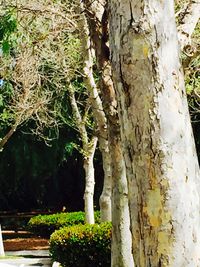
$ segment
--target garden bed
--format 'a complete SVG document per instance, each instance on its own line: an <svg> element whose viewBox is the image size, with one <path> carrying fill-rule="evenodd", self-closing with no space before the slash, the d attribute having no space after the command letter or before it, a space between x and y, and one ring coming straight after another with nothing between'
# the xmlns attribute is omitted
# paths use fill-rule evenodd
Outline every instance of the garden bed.
<svg viewBox="0 0 200 267"><path fill-rule="evenodd" d="M13 231L3 231L3 236L4 250L7 251L29 250L39 250L48 249L49 247L49 239L37 237L32 235L31 233L25 231L21 231L16 233Z"/></svg>

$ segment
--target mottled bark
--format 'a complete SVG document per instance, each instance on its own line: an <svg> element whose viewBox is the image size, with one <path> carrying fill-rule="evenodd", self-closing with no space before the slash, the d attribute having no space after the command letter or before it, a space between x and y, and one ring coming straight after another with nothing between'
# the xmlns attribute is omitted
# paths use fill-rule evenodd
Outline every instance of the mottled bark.
<svg viewBox="0 0 200 267"><path fill-rule="evenodd" d="M111 167L111 160L110 156L109 145L108 140L101 140L99 138L99 144L100 150L102 154L103 167L104 173L104 177L103 190L101 194L99 202L100 206L100 210L101 222L111 221L112 220L111 215L111 200L112 186Z"/></svg>
<svg viewBox="0 0 200 267"><path fill-rule="evenodd" d="M100 207L101 221L103 222L107 221L111 221L111 186L112 188L111 179L111 162L109 150L108 145L108 137L107 120L103 108L101 99L99 95L96 83L94 78L93 71L93 60L91 43L89 35L89 31L87 22L83 14L79 23L81 32L82 52L83 50L84 65L85 83L87 88L91 105L94 117L97 127L96 133L98 137L99 143L99 147L102 154L103 167L104 173L104 179L103 190L100 199Z"/></svg>
<svg viewBox="0 0 200 267"><path fill-rule="evenodd" d="M199 185L200 179L199 170L190 121L181 66L179 61L178 42L173 1L128 1L110 0L110 43L113 75L113 79L117 94L121 131L128 183L128 189L134 261L136 267L145 267L149 266L158 267L162 266L173 267L177 266L184 267L200 266L200 224Z"/></svg>
<svg viewBox="0 0 200 267"><path fill-rule="evenodd" d="M111 267L134 267L132 251L132 240L130 230L130 221L128 201L128 188L127 183L126 170L123 156L121 146L121 139L119 138L120 134L115 131L113 137L111 141L110 147L112 147L111 156L114 158L112 171L113 179L112 205L112 220L113 224L112 237L112 250Z"/></svg>
<svg viewBox="0 0 200 267"><path fill-rule="evenodd" d="M120 130L119 126L115 92L111 76L111 67L109 57L108 34L108 19L107 15L106 1L92 1L84 0L86 13L93 47L95 51L98 69L101 75L100 80L100 88L103 99L104 108L108 122L109 144L112 168L112 222L113 226L112 237L112 261L111 266L116 267L134 267L131 248L132 248L131 240L129 211L128 206L127 187L125 166L121 148Z"/></svg>
<svg viewBox="0 0 200 267"><path fill-rule="evenodd" d="M199 20L200 16L200 0L190 0L184 11L185 12L181 12L181 19L180 24L178 27L178 35L179 41L181 48L182 49L188 45L192 44L191 43L191 37L196 26Z"/></svg>

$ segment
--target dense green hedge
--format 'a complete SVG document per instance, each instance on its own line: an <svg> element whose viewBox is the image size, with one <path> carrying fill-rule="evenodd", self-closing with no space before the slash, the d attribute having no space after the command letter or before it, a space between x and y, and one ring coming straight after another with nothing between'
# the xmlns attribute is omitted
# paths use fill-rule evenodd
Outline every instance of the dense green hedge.
<svg viewBox="0 0 200 267"><path fill-rule="evenodd" d="M54 231L59 229L59 228L67 226L71 226L79 224L84 224L85 222L85 213L81 211L78 212L60 213L48 215L39 215L31 218L28 223L28 229L32 232L38 235L45 237L50 236ZM99 211L95 211L95 219L96 223L100 223L100 215Z"/></svg>
<svg viewBox="0 0 200 267"><path fill-rule="evenodd" d="M88 225L90 224L82 225L78 225L70 227L66 227L56 231L51 235L50 242L50 253L54 261L60 262L63 267L96 267L100 266L105 267L110 267L111 263L111 223L101 223L103 224Z"/></svg>

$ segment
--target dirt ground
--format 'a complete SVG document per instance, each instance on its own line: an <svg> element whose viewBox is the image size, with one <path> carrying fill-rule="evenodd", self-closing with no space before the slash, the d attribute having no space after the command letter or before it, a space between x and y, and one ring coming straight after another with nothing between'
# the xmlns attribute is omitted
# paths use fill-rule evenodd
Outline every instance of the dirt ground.
<svg viewBox="0 0 200 267"><path fill-rule="evenodd" d="M33 250L48 249L49 247L48 241L47 239L35 238L31 237L33 238L20 238L10 239L3 241L4 245L4 250L6 251L10 251L27 250Z"/></svg>
<svg viewBox="0 0 200 267"><path fill-rule="evenodd" d="M13 232L4 232L3 237L4 250L7 251L29 250L33 250L48 249L49 247L49 240L47 239L42 238L33 236L26 236L25 238L25 234L21 234L21 233L14 235L19 235L14 237L13 236ZM4 238L4 233L6 236L6 238Z"/></svg>

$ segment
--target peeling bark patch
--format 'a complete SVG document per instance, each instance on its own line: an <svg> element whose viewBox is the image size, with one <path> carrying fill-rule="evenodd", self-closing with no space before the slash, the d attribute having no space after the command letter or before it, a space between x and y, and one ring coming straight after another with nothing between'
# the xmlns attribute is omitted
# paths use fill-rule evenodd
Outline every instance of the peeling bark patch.
<svg viewBox="0 0 200 267"><path fill-rule="evenodd" d="M163 200L161 194L160 195L160 191L157 187L157 189L151 190L148 191L147 198L147 205L144 209L143 211L147 214L149 222L150 225L154 227L158 227L160 226L162 222L162 218L160 216L162 212L162 208L163 210L162 204Z"/></svg>
<svg viewBox="0 0 200 267"><path fill-rule="evenodd" d="M170 237L168 233L164 231L160 232L158 234L158 243L159 243L158 247L158 251L157 251L159 255L165 254L163 255L165 255L169 253L169 248L171 244L171 242Z"/></svg>
<svg viewBox="0 0 200 267"><path fill-rule="evenodd" d="M171 254L173 241L174 241L173 237L171 221L172 217L170 212L166 210L165 203L165 201L163 193L160 189L161 188L154 188L156 189L149 190L147 193L147 200L146 207L143 208L143 212L146 217L147 217L147 221L152 230L151 229L153 239L152 239L155 244L157 244L155 247L154 255L152 255L153 258L161 261L161 266L169 266L169 260L168 256Z"/></svg>
<svg viewBox="0 0 200 267"><path fill-rule="evenodd" d="M144 206L143 212L145 212L148 217L148 219L150 226L157 227L158 227L169 224L171 220L171 214L165 210L164 203L164 199L163 194L158 187L154 189L148 191L147 198L147 204L145 208Z"/></svg>

